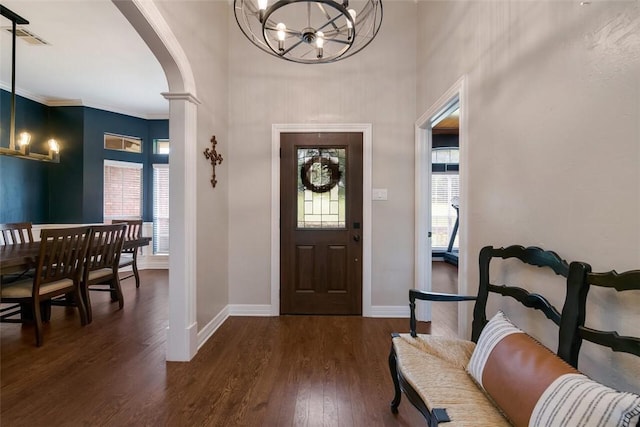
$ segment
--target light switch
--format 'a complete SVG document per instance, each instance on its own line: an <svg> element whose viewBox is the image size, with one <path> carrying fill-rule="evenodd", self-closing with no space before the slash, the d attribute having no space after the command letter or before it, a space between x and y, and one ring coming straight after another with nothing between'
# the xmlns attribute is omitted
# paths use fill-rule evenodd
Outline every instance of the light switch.
<svg viewBox="0 0 640 427"><path fill-rule="evenodd" d="M372 192L372 200L387 200L388 192L386 188L384 189L373 189Z"/></svg>

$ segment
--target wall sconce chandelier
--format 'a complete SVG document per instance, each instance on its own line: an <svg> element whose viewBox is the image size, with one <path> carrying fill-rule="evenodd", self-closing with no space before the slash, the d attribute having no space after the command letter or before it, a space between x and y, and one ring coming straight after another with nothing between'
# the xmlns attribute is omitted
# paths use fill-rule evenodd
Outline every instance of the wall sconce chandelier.
<svg viewBox="0 0 640 427"><path fill-rule="evenodd" d="M33 153L30 151L31 135L27 132L21 132L18 138L18 148L16 148L15 116L16 112L15 76L16 56L16 30L17 24L24 25L29 24L29 21L12 11L1 5L0 6L0 15L12 21L12 69L10 118L9 141L9 148L0 147L0 154L24 158L32 160L45 161L59 163L59 143L54 139L48 140L48 154Z"/></svg>
<svg viewBox="0 0 640 427"><path fill-rule="evenodd" d="M309 64L334 62L351 56L363 49L374 39L380 29L383 13L381 0L295 0L234 0L234 11L236 20L244 35L254 44L262 50L274 56L294 62ZM357 11L353 6L361 6Z"/></svg>

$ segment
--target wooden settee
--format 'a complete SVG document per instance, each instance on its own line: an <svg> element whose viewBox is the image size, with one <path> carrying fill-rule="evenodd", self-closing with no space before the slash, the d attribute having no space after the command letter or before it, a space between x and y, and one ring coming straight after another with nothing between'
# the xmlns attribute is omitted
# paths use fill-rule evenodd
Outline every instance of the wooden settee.
<svg viewBox="0 0 640 427"><path fill-rule="evenodd" d="M479 253L480 281L477 296L463 296L410 290L410 334L393 334L389 365L396 393L391 404L392 413L397 413L402 394L423 414L429 426L486 426L516 425L555 426L640 426L640 396L630 393L621 393L596 383L577 371L578 357L583 339L618 351L640 356L640 338L620 336L615 332L594 330L585 326L585 312L588 292L591 286L604 286L620 292L640 290L640 270L625 272L592 273L589 264L578 262L569 264L553 252L533 247L512 246L505 248L484 247ZM524 263L550 270L566 279L566 298L560 312L544 297L517 286L491 284L489 265L494 258L517 259ZM475 301L471 341L420 334L416 333L415 300L440 301ZM489 321L486 313L487 301L490 294L513 298L529 308L541 310L547 318L559 328L559 344L554 353L517 328L500 312ZM599 403L593 403L586 392L580 395L562 394L558 387L585 390L625 402L625 408L604 405L605 414L601 416Z"/></svg>

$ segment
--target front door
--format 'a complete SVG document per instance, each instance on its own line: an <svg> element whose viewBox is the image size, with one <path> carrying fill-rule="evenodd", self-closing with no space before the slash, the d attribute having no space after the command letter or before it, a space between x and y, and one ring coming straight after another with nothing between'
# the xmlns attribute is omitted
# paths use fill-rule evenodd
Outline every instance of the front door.
<svg viewBox="0 0 640 427"><path fill-rule="evenodd" d="M282 133L280 137L281 147L281 175L280 179L281 209L281 291L281 314L313 314L358 315L362 313L362 161L363 133Z"/></svg>

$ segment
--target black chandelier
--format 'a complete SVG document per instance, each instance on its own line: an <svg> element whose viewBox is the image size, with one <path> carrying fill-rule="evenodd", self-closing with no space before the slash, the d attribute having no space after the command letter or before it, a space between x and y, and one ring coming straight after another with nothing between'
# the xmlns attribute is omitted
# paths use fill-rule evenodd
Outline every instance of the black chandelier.
<svg viewBox="0 0 640 427"><path fill-rule="evenodd" d="M236 20L243 33L250 41L262 50L277 57L295 62L308 64L333 62L349 57L363 49L374 39L380 28L383 14L381 0L351 0L353 6L361 6L358 11L350 6L349 0L337 1L331 0L258 0L234 0L234 11Z"/></svg>

